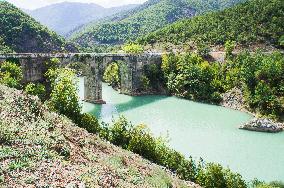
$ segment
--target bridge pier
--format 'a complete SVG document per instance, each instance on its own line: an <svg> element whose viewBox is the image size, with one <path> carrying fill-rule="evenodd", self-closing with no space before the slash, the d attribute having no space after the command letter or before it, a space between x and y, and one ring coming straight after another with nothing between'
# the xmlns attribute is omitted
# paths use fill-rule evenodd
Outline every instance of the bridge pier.
<svg viewBox="0 0 284 188"><path fill-rule="evenodd" d="M102 73L101 71L102 57L92 57L94 58L90 58L87 63L89 67L89 69L87 73L86 74L84 81L84 101L91 103L98 104L103 104L107 103L102 99Z"/></svg>

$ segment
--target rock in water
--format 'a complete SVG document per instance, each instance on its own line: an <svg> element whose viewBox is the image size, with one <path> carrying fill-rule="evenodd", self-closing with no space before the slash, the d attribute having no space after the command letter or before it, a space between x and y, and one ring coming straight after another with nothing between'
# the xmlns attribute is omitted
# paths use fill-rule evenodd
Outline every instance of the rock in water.
<svg viewBox="0 0 284 188"><path fill-rule="evenodd" d="M262 132L277 133L283 131L283 125L280 123L276 123L268 119L264 118L256 118L251 121L241 126L240 125L240 129L243 129L253 131Z"/></svg>

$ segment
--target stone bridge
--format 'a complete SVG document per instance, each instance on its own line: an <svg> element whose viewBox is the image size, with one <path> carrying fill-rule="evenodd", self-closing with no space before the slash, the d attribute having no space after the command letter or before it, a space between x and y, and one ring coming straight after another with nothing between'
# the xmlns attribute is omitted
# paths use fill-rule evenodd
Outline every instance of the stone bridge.
<svg viewBox="0 0 284 188"><path fill-rule="evenodd" d="M84 85L85 89L85 93L84 100L88 102L95 103L103 103L102 94L102 79L104 71L108 64L115 62L122 62L124 66L123 71L120 71L121 77L121 93L132 95L141 87L141 78L144 66L148 64L161 64L162 60L161 58L161 54L141 54L137 55L125 54L106 54L84 53L72 53L64 54L60 53L56 54L0 54L0 63L6 60L12 60L17 62L21 65L23 72L24 77L23 79L23 83L34 82L45 82L44 74L47 70L46 63L44 63L54 58L59 59L61 68L70 64L80 62L87 66L86 72L84 73L85 77L85 81Z"/></svg>

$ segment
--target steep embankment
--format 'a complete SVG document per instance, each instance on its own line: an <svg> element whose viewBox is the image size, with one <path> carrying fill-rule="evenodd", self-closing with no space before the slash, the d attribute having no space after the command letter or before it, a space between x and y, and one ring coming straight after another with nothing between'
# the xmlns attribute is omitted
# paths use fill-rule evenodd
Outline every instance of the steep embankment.
<svg viewBox="0 0 284 188"><path fill-rule="evenodd" d="M284 0L252 0L220 12L209 13L205 15L195 17L191 19L183 20L168 26L139 39L140 44L169 43L176 45L180 45L192 42L200 43L201 42L213 45L223 45L227 40L232 40L242 45L259 44L263 43L268 44L279 45L279 39L284 33Z"/></svg>
<svg viewBox="0 0 284 188"><path fill-rule="evenodd" d="M0 3L0 37L3 41L1 42L5 43L6 47L9 47L11 51L22 53L33 52L42 52L46 53L50 52L67 51L76 51L76 48L72 45L66 43L64 39L60 37L55 33L49 30L45 27L41 25L32 18L11 4L2 0ZM2 47L3 48L0 40L0 51Z"/></svg>
<svg viewBox="0 0 284 188"><path fill-rule="evenodd" d="M188 182L182 181L160 167L145 160L138 156L114 146L89 133L82 129L77 127L66 118L55 113L51 113L36 97L29 96L18 90L13 89L0 85L0 181L2 186L7 187L25 187L32 186L43 187L47 186L58 187L74 186L85 187L194 187Z"/></svg>
<svg viewBox="0 0 284 188"><path fill-rule="evenodd" d="M242 0L198 0L150 0L135 9L125 13L114 16L99 23L91 24L80 29L79 31L75 32L71 38L75 42L85 48L92 47L99 44L120 44L129 40L133 40L148 33L152 32L178 20L191 17L202 13L214 10L219 10L245 0Z"/></svg>
<svg viewBox="0 0 284 188"><path fill-rule="evenodd" d="M105 8L96 4L92 3L88 3L65 2L54 4L34 10L26 12L38 21L59 34L64 36L71 31L80 26L92 21L96 21L100 19L117 13L123 11L128 10L135 7L137 5L130 5L118 7L109 8Z"/></svg>

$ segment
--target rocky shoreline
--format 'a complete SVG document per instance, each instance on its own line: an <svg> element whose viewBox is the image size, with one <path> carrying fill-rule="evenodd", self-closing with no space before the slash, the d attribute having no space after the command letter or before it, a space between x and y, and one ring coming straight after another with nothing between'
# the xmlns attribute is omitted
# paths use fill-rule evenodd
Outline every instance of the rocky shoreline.
<svg viewBox="0 0 284 188"><path fill-rule="evenodd" d="M272 120L265 118L256 118L245 124L238 127L241 129L252 131L263 132L274 133L278 133L283 131L283 124L274 122Z"/></svg>
<svg viewBox="0 0 284 188"><path fill-rule="evenodd" d="M256 114L251 112L246 109L244 98L241 89L237 88L233 88L233 89L222 95L224 101L220 104L224 107L248 113L256 117L252 120L240 126L239 129L243 129L244 130L261 132L274 133L278 133L283 131L284 129L284 125L283 123L275 122L273 120L266 118L258 118Z"/></svg>

